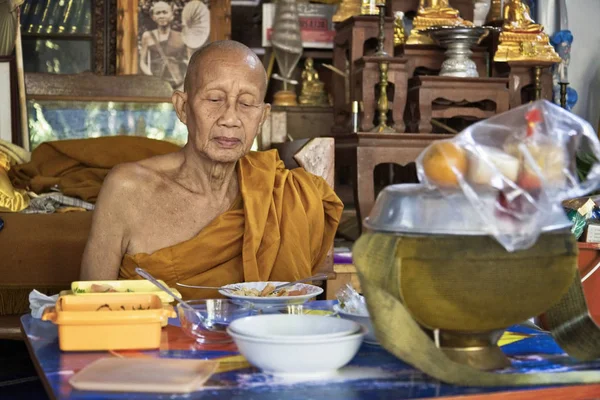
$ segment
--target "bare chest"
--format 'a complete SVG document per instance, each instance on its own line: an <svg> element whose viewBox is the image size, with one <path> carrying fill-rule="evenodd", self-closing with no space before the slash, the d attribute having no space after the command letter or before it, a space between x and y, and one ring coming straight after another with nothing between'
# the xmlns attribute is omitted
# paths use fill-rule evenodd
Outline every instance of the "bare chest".
<svg viewBox="0 0 600 400"><path fill-rule="evenodd" d="M153 197L145 199L137 210L132 211L133 217L130 224L128 243L126 252L130 254L145 253L150 254L158 250L184 242L196 236L219 215L226 211L227 207L195 196L183 196L179 197L172 195L155 194Z"/></svg>

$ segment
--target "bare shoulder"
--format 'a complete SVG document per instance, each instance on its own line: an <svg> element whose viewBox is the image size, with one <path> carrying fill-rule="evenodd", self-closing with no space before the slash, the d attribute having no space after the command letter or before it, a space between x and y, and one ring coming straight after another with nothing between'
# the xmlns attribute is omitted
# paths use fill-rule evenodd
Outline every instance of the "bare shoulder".
<svg viewBox="0 0 600 400"><path fill-rule="evenodd" d="M176 154L168 154L153 157L136 162L120 164L111 169L111 170L104 180L99 197L99 202L104 203L109 203L118 202L121 208L127 207L129 202L135 201L136 204L141 204L158 189L164 184L165 171L175 162Z"/></svg>
<svg viewBox="0 0 600 400"><path fill-rule="evenodd" d="M152 180L156 173L139 162L135 162L133 163L128 163L120 164L112 168L104 180L102 187L101 195L126 195L143 189L145 183L147 184L148 180Z"/></svg>
<svg viewBox="0 0 600 400"><path fill-rule="evenodd" d="M142 44L150 44L151 41L153 41L151 31L145 31L142 35L142 36L141 40Z"/></svg>

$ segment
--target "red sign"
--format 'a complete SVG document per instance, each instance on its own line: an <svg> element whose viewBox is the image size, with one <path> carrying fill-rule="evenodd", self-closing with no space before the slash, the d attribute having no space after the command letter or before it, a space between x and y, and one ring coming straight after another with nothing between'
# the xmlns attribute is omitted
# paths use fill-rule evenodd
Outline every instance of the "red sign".
<svg viewBox="0 0 600 400"><path fill-rule="evenodd" d="M335 35L335 31L311 30L301 30L301 37L303 42L310 42L329 43L333 42ZM268 28L266 34L267 32L267 39L271 41L271 37L273 30L272 28Z"/></svg>

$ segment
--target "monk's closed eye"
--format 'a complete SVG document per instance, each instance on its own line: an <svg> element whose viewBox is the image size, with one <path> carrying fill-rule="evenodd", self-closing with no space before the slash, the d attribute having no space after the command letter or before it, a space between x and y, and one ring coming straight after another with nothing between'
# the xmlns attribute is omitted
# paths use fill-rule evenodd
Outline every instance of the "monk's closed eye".
<svg viewBox="0 0 600 400"><path fill-rule="evenodd" d="M257 105L254 101L250 100L240 100L239 102L238 100L239 107L243 110L248 110L248 111L257 109L261 106L259 105Z"/></svg>

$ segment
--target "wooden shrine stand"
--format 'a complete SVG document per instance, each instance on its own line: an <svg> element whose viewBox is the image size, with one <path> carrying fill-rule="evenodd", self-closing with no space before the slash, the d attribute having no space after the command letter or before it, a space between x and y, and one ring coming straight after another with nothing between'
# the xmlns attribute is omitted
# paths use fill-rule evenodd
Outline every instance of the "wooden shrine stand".
<svg viewBox="0 0 600 400"><path fill-rule="evenodd" d="M553 64L516 63L491 63L498 43L493 38L473 48L471 59L475 62L479 78L458 78L438 75L445 57L445 49L432 45L393 45L394 26L392 14L396 11L410 11L418 8L419 0L387 0L386 16L382 22L385 38L382 49L390 56L384 57L375 56L379 34L380 16L355 16L337 24L332 63L338 70L347 72L345 78L336 73L334 80L334 125L331 132L335 138L337 170L344 169L350 174L359 225L369 213L375 201L374 168L381 164L394 164L404 166L413 162L422 151L434 141L454 137L440 119L447 121L461 119L468 123L474 120L485 119L504 112L532 99L528 92L534 84L543 98L552 99L552 79L549 68ZM379 123L377 103L379 97L380 75L379 65L383 62L387 63L387 100L389 104L386 123L396 132L382 134L372 132ZM354 100L360 102L358 133L351 133L351 105ZM472 8L472 0L456 1L451 4L456 7ZM446 129L445 133L433 133L433 121L437 127ZM401 178L414 179L409 173ZM468 19L472 18L472 14L462 16Z"/></svg>
<svg viewBox="0 0 600 400"><path fill-rule="evenodd" d="M435 134L382 134L366 132L361 132L354 134L341 135L335 138L336 154L336 165L344 164L350 167L354 188L357 216L360 226L363 219L368 216L375 201L374 176L373 171L377 165L384 163L403 165L413 162L422 151L434 141L453 137L453 135Z"/></svg>

